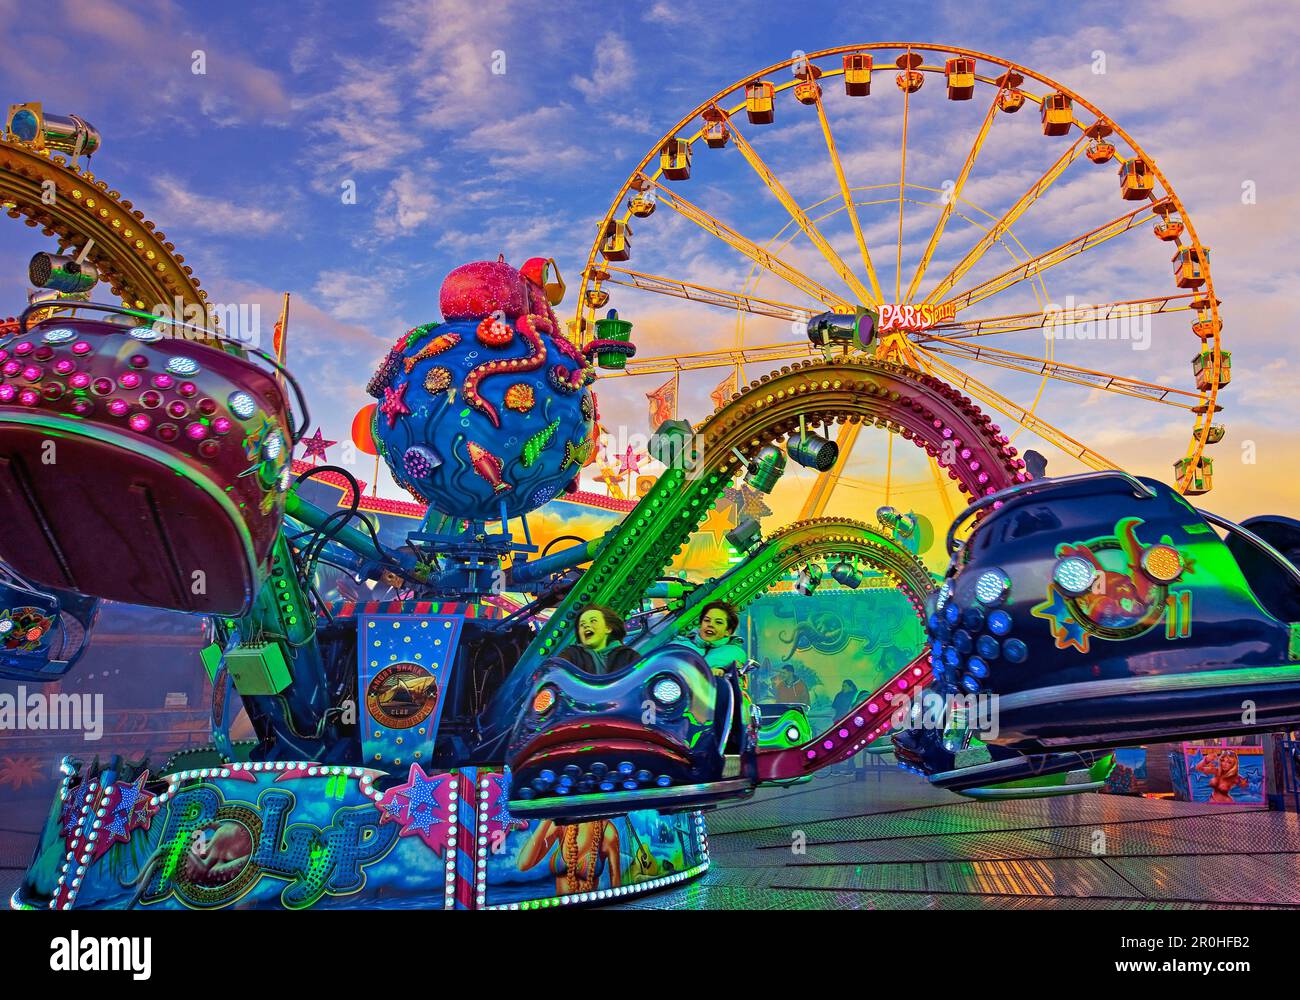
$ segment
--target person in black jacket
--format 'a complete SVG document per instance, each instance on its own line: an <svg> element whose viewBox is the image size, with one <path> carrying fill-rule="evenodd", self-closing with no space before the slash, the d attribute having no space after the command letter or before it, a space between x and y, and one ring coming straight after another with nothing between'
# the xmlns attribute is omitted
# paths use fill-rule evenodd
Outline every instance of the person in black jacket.
<svg viewBox="0 0 1300 1000"><path fill-rule="evenodd" d="M640 654L621 642L626 635L626 626L622 618L613 610L602 605L592 604L580 610L575 626L576 643L565 647L558 656L584 672L596 675L616 673L641 660Z"/></svg>

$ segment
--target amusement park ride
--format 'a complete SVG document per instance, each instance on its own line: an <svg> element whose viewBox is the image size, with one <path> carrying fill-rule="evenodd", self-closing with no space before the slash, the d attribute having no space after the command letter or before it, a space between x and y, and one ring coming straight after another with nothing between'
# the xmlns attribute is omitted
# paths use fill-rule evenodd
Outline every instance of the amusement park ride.
<svg viewBox="0 0 1300 1000"><path fill-rule="evenodd" d="M385 544L358 508L361 486L340 466L292 466L309 423L306 397L280 358L225 336L212 322L159 318L155 304L176 302L207 318L206 293L158 228L78 160L100 146L91 126L26 104L11 108L0 154L4 207L59 242L30 269L41 295L4 329L0 348L0 553L5 677L40 683L68 672L90 642L99 600L164 607L209 619L211 640L201 655L214 689L212 742L158 762L65 759L63 784L14 907L527 907L596 901L698 875L708 864L704 810L773 782L797 781L876 744L938 785L978 797L1063 794L1097 787L1113 749L1143 739L1274 731L1300 719L1300 525L1277 517L1233 525L1187 502L1210 489L1219 395L1230 376L1208 259L1188 212L1152 159L1086 99L1027 69L981 52L895 42L830 49L765 68L690 110L638 163L600 223L566 331L555 312L566 291L552 260L470 262L444 280L440 318L402 334L370 378L373 438L395 481L428 508L400 548ZM759 722L742 670L715 671L683 638L713 599L742 607L796 571L805 593L829 578L852 590L868 571L890 579L924 623L929 643L821 733L786 715ZM971 318L974 305L1042 282L1044 271L1139 228L1173 250L1173 288L1091 309L1190 314L1195 386L1185 389L985 345L987 337L1078 321L1043 309ZM665 470L609 533L539 556L527 516L575 488L597 445L596 377L758 364L764 371L697 424L672 419L656 429L649 449ZM1191 436L1168 484L1133 476L958 366L981 363L1190 412ZM970 501L948 528L949 570L937 581L909 544L919 519L884 506L876 523L826 516L826 504L856 439L870 426L921 448L938 482L951 479ZM932 80L956 103L988 95L981 126L908 285L902 285L903 212L927 193L906 182L908 103ZM801 341L657 358L632 345L632 322L605 308L621 285L807 326ZM665 207L735 249L811 303L801 306L631 269L633 231ZM791 462L819 475L798 521L769 534L743 520L727 538L743 557L723 576L689 585L663 580L664 570L737 478L768 494ZM994 123L1030 105L1060 156L999 219L972 209L961 194ZM1031 256L1011 228L1080 156L1118 172L1115 197L1128 210L1076 238ZM904 142L898 184L850 189L822 101L833 83L851 100L901 102ZM761 246L683 196L695 159L730 149L750 164L791 217L788 229ZM802 208L747 138L795 113L816 115L839 193ZM560 658L582 609L594 603L632 617L636 665L595 677ZM601 883L597 854L611 831L634 835L670 827L673 858L643 842L638 875ZM331 561L359 580L386 581L401 597L339 612L316 593L318 564ZM897 203L899 275L887 296L858 217L861 207ZM1094 471L1052 480L1033 472L983 404ZM933 727L920 722L927 695L946 701L981 693L1001 696L1001 732L985 744L957 710ZM500 862L521 871L549 836L567 861L552 895L513 895ZM984 235L928 293L921 286L952 215L961 214ZM804 233L854 297L835 293L781 257L793 234ZM349 502L332 511L307 499L305 484L328 473L350 483ZM845 212L863 268L844 262L817 224ZM961 291L962 278L995 246L1013 257L1008 269ZM231 740L237 695L257 738ZM508 614L492 598L504 591L522 598ZM1239 710L1246 695L1260 707L1248 725ZM88 302L98 285L122 304Z"/></svg>

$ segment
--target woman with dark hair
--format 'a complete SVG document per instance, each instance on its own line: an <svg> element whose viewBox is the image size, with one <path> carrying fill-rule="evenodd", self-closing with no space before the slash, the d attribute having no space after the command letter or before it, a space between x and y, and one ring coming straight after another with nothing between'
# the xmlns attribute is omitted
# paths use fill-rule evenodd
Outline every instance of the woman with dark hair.
<svg viewBox="0 0 1300 1000"><path fill-rule="evenodd" d="M747 661L743 640L735 634L739 621L739 615L735 607L726 601L714 600L705 605L701 612L697 630L683 640L684 644L694 649L703 656L715 675L723 675L730 666L740 667Z"/></svg>
<svg viewBox="0 0 1300 1000"><path fill-rule="evenodd" d="M576 643L565 647L558 656L584 672L595 675L616 673L641 660L640 654L622 643L626 635L626 626L622 618L612 609L602 605L590 604L580 611L575 624Z"/></svg>

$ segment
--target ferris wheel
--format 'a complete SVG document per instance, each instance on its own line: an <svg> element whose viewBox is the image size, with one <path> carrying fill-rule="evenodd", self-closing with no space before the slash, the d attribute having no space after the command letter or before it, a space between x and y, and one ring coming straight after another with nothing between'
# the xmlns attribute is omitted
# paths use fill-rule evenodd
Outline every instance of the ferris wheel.
<svg viewBox="0 0 1300 1000"><path fill-rule="evenodd" d="M1211 447L1224 438L1217 397L1232 375L1208 258L1188 211L1156 163L1127 132L1081 95L1031 69L982 52L920 43L892 42L804 52L745 77L698 104L648 149L624 182L601 220L587 258L571 331L584 345L601 340L617 309L627 320L669 298L674 325L711 329L709 343L690 346L641 331L636 352L597 354L613 364L605 376L735 371L735 387L787 360L859 350L939 378L1005 419L1020 448L1040 448L1084 469L1119 468L1092 437L1175 435L1168 460L1180 492L1199 495L1212 487ZM816 478L800 516L821 516L864 425L845 422L838 433L840 463ZM882 471L887 503L895 458L891 434ZM734 339L719 344L727 312L734 316ZM940 465L930 458L935 485L945 490ZM701 271L725 278L710 284Z"/></svg>

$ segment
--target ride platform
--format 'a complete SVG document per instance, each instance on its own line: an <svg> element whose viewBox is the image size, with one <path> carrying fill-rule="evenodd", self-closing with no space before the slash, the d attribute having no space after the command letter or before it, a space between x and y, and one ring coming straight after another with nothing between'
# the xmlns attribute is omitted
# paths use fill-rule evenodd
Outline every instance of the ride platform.
<svg viewBox="0 0 1300 1000"><path fill-rule="evenodd" d="M998 802L975 802L931 786L918 777L885 765L867 768L865 781L841 774L819 775L804 785L760 788L752 799L708 813L711 868L692 883L613 904L624 907L664 909L1181 909L1300 908L1300 816L1252 807L1097 794ZM793 852L802 833L804 853Z"/></svg>

